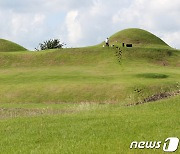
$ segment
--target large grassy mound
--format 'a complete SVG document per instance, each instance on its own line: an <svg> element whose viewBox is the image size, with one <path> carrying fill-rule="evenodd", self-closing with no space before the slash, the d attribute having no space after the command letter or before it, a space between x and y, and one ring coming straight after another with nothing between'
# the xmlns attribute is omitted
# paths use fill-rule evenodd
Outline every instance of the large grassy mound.
<svg viewBox="0 0 180 154"><path fill-rule="evenodd" d="M0 40L0 52L8 52L19 51L23 51L28 50L23 47L13 42L7 40L1 39Z"/></svg>
<svg viewBox="0 0 180 154"><path fill-rule="evenodd" d="M128 43L132 43L134 47L135 46L139 46L154 47L169 47L165 42L153 34L147 31L141 29L133 28L129 28L131 29L126 29L119 32L118 32L110 37L110 42L115 44L118 42L116 41L123 43L121 42Z"/></svg>

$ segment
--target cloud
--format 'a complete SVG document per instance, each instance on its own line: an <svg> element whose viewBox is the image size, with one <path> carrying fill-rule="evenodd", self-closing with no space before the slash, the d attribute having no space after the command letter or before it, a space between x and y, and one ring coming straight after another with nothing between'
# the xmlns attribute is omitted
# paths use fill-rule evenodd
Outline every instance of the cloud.
<svg viewBox="0 0 180 154"><path fill-rule="evenodd" d="M172 32L166 33L162 35L163 40L167 40L165 41L168 42L172 47L177 48L179 49L180 47L180 43L179 45L180 39L180 31L176 31L178 32Z"/></svg>
<svg viewBox="0 0 180 154"><path fill-rule="evenodd" d="M5 38L18 43L30 49L34 49L39 43L47 39L54 38L62 37L61 40L68 43L70 47L72 45L76 46L75 41L81 38L81 31L80 24L77 20L77 17L73 16L71 10L86 8L91 5L92 1L86 0L75 1L73 0L55 0L51 1L47 0L28 0L24 1L20 0L7 0L5 1L0 1L0 21L1 19L0 25L1 29L0 30L0 37ZM75 38L76 36L76 40L73 40ZM70 22L67 21L70 19ZM73 33L73 29L75 30ZM79 33L79 35L76 34Z"/></svg>
<svg viewBox="0 0 180 154"><path fill-rule="evenodd" d="M24 1L20 0L0 0L0 37L6 38L21 44L28 48L32 49L38 45L38 43L50 38L58 38L58 37L70 46L80 46L93 45L102 42L107 37L120 30L131 27L136 27L145 29L159 36L169 44L176 48L180 48L180 22L179 18L180 12L180 0L150 0L115 0L111 1L105 0L77 0L79 1L71 0L55 0L51 1L47 0L28 0Z"/></svg>
<svg viewBox="0 0 180 154"><path fill-rule="evenodd" d="M42 14L29 15L19 14L12 14L11 27L12 25L12 35L16 36L19 35L24 34L28 34L29 32L29 30L31 30L35 32L40 29L40 27L44 22L45 16Z"/></svg>
<svg viewBox="0 0 180 154"><path fill-rule="evenodd" d="M70 9L77 9L87 7L91 5L92 4L92 0L77 0L79 1L71 0L51 0L53 1L47 0L24 0L26 1L18 0L4 0L6 1L1 0L0 3L0 8L2 9L11 10L15 12L33 12L31 11L40 12L59 12L59 10L62 11L66 11Z"/></svg>
<svg viewBox="0 0 180 154"><path fill-rule="evenodd" d="M67 29L68 35L67 33L68 37L68 38L70 42L71 43L73 44L78 43L78 42L83 36L81 28L81 25L79 21L78 20L78 15L79 15L78 11L71 11L67 13L66 22Z"/></svg>
<svg viewBox="0 0 180 154"><path fill-rule="evenodd" d="M3 38L8 39L10 40L18 43L21 44L26 47L32 49L34 48L35 43L35 41L37 45L38 43L36 42L40 36L41 38L43 34L45 29L44 26L45 20L46 18L44 14L33 14L29 13L23 14L19 13L15 13L12 11L4 11L0 13L0 17L1 21L0 26L1 27L0 32L0 37ZM4 18L4 14L6 14L5 16Z"/></svg>
<svg viewBox="0 0 180 154"><path fill-rule="evenodd" d="M117 14L115 14L112 18L112 20L115 25L117 24L121 24L124 26L134 27L138 27L149 30L159 36L171 45L175 46L180 48L180 44L178 43L175 44L171 42L178 41L180 37L176 35L180 33L180 22L178 18L180 14L180 1L176 0L175 1L165 0L164 1L160 0L150 0L152 1L146 0L134 0L129 6L129 7L119 10Z"/></svg>

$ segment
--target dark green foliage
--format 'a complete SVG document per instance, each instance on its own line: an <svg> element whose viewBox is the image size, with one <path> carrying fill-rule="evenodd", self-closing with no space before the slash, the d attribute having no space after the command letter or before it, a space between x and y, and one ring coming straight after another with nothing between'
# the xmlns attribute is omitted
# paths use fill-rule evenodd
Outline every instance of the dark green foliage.
<svg viewBox="0 0 180 154"><path fill-rule="evenodd" d="M38 48L35 48L35 50L39 51L40 50L55 49L61 49L65 44L60 42L60 40L58 39L49 39L51 40L44 41L44 42L39 44ZM38 49L39 48L41 49Z"/></svg>

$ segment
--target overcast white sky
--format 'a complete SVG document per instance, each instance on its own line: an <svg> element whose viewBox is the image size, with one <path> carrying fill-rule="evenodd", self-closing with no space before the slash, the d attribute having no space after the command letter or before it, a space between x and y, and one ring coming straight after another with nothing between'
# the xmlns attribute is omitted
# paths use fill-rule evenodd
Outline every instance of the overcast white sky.
<svg viewBox="0 0 180 154"><path fill-rule="evenodd" d="M92 45L102 42L107 37L118 31L128 28L141 28L149 31L161 38L170 45L176 48L180 48L180 22L179 18L180 14L180 0L0 0L0 38L8 39L20 44L29 49L33 49L38 46L39 43L51 38L59 38L69 46L67 47L74 47Z"/></svg>

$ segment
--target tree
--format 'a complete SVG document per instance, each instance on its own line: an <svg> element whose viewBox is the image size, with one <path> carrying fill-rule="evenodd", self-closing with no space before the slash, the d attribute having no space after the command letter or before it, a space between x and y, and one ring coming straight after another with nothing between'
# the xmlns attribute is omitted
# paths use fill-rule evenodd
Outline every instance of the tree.
<svg viewBox="0 0 180 154"><path fill-rule="evenodd" d="M61 43L59 39L51 39L46 41L45 40L42 44L41 42L38 47L34 49L37 51L41 50L54 49L60 49L65 45L67 44Z"/></svg>

